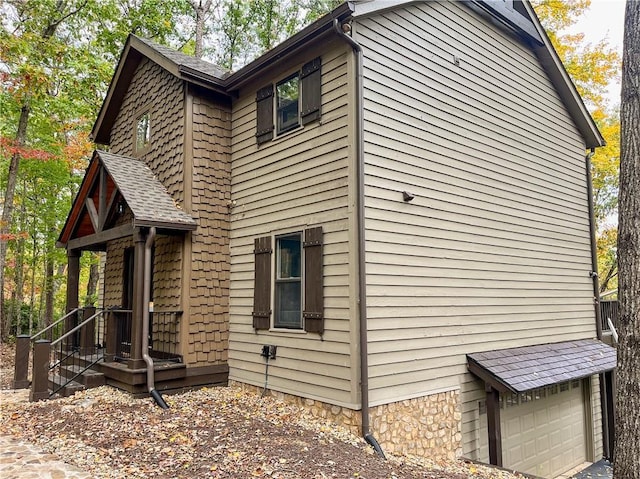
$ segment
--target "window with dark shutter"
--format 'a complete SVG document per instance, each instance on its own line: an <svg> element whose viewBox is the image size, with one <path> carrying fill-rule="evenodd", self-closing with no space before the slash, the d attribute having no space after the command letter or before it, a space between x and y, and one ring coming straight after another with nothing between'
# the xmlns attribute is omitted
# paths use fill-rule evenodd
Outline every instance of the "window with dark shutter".
<svg viewBox="0 0 640 479"><path fill-rule="evenodd" d="M256 97L257 119L257 126L256 135L257 143L260 144L270 140L273 138L274 131L273 114L273 85L270 85L259 90L258 91Z"/></svg>
<svg viewBox="0 0 640 479"><path fill-rule="evenodd" d="M271 236L256 238L254 242L255 267L254 278L254 285L253 326L256 329L269 329L270 325L271 307L270 303L271 285Z"/></svg>
<svg viewBox="0 0 640 479"><path fill-rule="evenodd" d="M319 57L304 65L301 72L301 93L302 97L301 112L301 120L302 126L320 118L321 98L321 58Z"/></svg>
<svg viewBox="0 0 640 479"><path fill-rule="evenodd" d="M323 234L322 227L316 227L305 230L304 245L304 256L305 264L304 277L305 305L303 315L305 322L305 331L312 332L323 334L324 330L324 313L323 276Z"/></svg>

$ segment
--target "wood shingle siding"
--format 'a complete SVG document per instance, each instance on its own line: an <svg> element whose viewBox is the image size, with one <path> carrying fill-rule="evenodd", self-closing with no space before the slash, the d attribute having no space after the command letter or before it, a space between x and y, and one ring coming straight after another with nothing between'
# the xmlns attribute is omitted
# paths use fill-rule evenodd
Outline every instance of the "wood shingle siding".
<svg viewBox="0 0 640 479"><path fill-rule="evenodd" d="M247 85L233 107L232 180L231 279L230 327L232 332L229 362L231 379L260 386L264 385L265 363L260 354L262 344L278 345L277 358L269 363L269 386L281 391L356 408L358 403L357 360L352 344L356 343L354 332L355 310L353 304L355 293L348 285L356 283L357 279L352 268L355 245L350 230L353 220L353 212L349 207L355 182L349 123L352 113L349 101L348 71L351 53L343 44L335 43L323 50L321 62L321 119L256 147L256 109L255 92L268 80L274 83L286 77L289 72L283 71L281 77L264 79L262 85ZM273 330L254 330L252 317L254 293L254 239L291 232L302 232L311 227L322 227L323 268L324 330L322 337L316 332ZM290 67L298 71L306 60Z"/></svg>
<svg viewBox="0 0 640 479"><path fill-rule="evenodd" d="M193 149L191 153L192 171L190 180L192 193L191 197L190 214L198 220L199 228L191 234L189 256L190 279L187 289L189 308L189 327L187 355L188 364L198 366L227 363L229 329L228 325L229 303L229 242L230 162L231 109L228 102L194 87L189 93L192 97L191 116Z"/></svg>
<svg viewBox="0 0 640 479"><path fill-rule="evenodd" d="M141 157L166 188L178 205L184 205L183 164L184 133L183 122L184 95L182 82L149 60L144 59L137 68L112 129L110 151L116 154L134 156L134 137L135 121L140 112L149 111L151 124L151 142L149 148ZM158 236L155 246L154 265L154 306L157 311L178 310L181 306L182 286L180 276L183 252L182 247L182 238ZM117 283L113 284L114 292L110 293L110 285L105 281L105 306L122 305L122 256L125 245L133 246L131 238L110 243L107 252L107 278L112 267L118 271Z"/></svg>
<svg viewBox="0 0 640 479"><path fill-rule="evenodd" d="M479 459L475 441L477 401L484 399L484 387L467 372L464 355L474 351L595 337L586 177L583 140L532 50L457 2L426 2L356 20L356 40L364 47L365 208L370 396L372 406L449 389L461 388L464 454ZM402 201L402 190L416 195L410 204Z"/></svg>

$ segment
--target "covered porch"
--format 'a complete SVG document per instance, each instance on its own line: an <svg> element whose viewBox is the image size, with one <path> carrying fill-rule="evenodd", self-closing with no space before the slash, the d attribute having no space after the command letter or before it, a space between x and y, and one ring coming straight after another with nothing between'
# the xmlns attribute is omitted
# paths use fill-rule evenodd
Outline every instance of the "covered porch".
<svg viewBox="0 0 640 479"><path fill-rule="evenodd" d="M144 162L137 159L100 151L95 151L58 241L59 246L66 248L68 261L66 309L69 313L79 308L80 257L84 251L118 251L109 261L112 272L108 287L111 292L110 304L102 305L102 325L93 328L104 328L103 361L98 368L106 375L107 382L135 393L144 392L146 366L143 357L143 337L144 321L149 325L148 354L153 358L158 370L157 379L171 382L182 378L186 375L180 334L185 314L179 297L171 304L154 305L154 263L163 261L155 259L155 247L157 240L173 244L175 250L180 251L189 232L196 229L196 221L177 206L173 198ZM78 324L78 314L70 314L63 329L68 332Z"/></svg>

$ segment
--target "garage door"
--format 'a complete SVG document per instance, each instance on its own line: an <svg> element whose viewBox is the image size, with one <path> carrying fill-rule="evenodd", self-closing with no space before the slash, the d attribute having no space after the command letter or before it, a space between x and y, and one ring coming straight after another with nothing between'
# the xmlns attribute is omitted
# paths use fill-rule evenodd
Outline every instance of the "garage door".
<svg viewBox="0 0 640 479"><path fill-rule="evenodd" d="M577 380L517 395L501 396L501 418L503 463L504 467L548 478L552 478L586 461L585 413L581 381ZM482 457L488 457L486 419L486 412L481 408L481 423L480 440Z"/></svg>

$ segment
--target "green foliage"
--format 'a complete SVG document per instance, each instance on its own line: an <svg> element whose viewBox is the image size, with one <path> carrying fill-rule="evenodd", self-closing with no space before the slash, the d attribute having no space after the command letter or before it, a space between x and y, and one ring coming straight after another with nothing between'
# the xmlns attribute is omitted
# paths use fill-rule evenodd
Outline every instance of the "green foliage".
<svg viewBox="0 0 640 479"><path fill-rule="evenodd" d="M575 24L579 18L591 6L591 0L577 0L570 2L555 0L534 0L532 3L554 46L580 94L584 100L607 143L605 147L598 148L592 159L592 167L594 211L597 227L597 243L601 290L613 289L617 283L616 277L617 273L616 248L617 228L610 224L617 212L618 196L618 184L620 157L620 128L619 111L610 107L605 95L606 88L617 76L620 69L621 60L617 52L604 39L595 45L586 43L584 34L565 34L565 30Z"/></svg>
<svg viewBox="0 0 640 479"><path fill-rule="evenodd" d="M92 148L88 135L105 94L126 37L131 32L162 42L174 41L180 37L176 33L175 20L188 11L188 0L7 0L0 4L2 15L0 26L0 77L3 87L0 93L2 112L0 119L0 189L7 189L9 159L17 154L20 159L12 219L8 224L7 255L3 264L6 277L4 292L20 301L22 297L28 306L30 321L35 325L42 319L45 290L63 282L63 273L46 278L46 263L53 261L54 271L62 271L66 260L64 251L55 248L55 243L76 192ZM28 107L26 138L20 143L15 142L20 118L26 106ZM59 293L55 303L61 313L63 301ZM16 306L12 311L15 317L18 310Z"/></svg>

